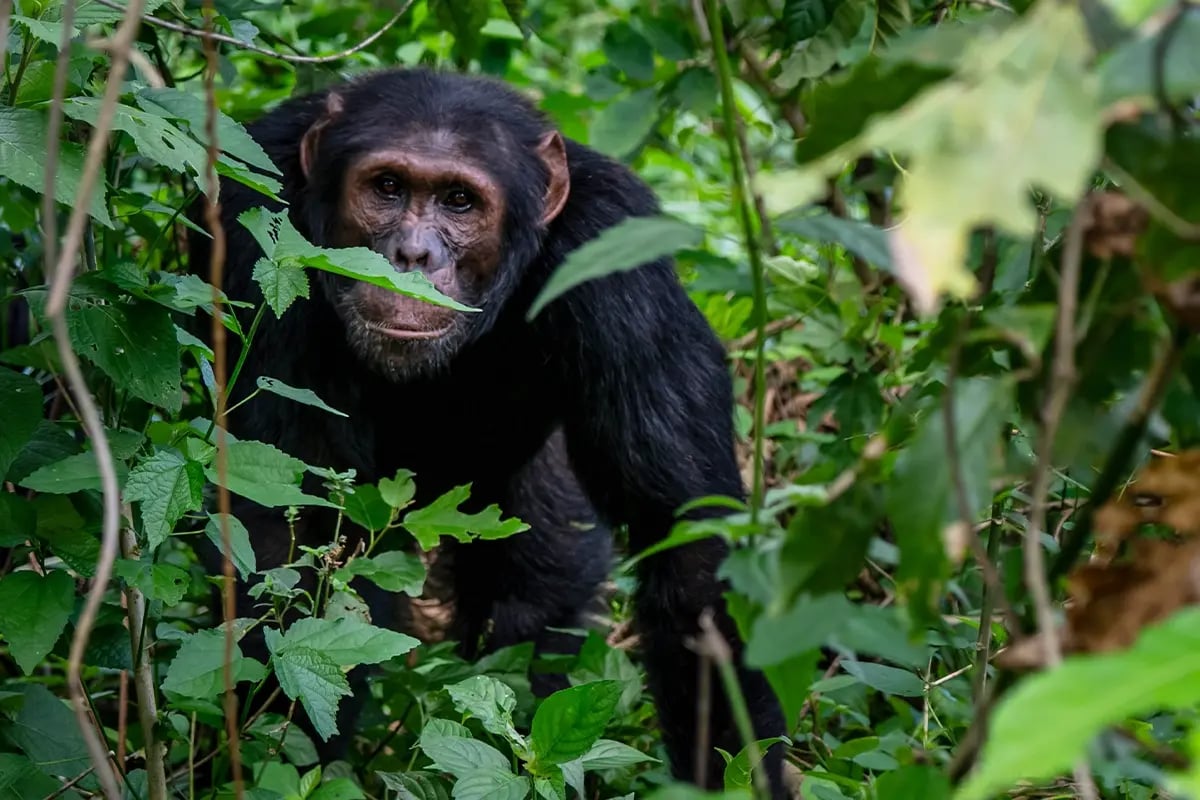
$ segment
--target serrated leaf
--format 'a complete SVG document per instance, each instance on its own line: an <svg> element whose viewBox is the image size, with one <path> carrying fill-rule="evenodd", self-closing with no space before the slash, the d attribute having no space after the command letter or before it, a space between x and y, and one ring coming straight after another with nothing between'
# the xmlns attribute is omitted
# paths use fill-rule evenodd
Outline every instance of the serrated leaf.
<svg viewBox="0 0 1200 800"><path fill-rule="evenodd" d="M438 305L466 312L479 311L439 292L421 271L399 272L382 255L365 247L335 248L318 247L305 240L292 224L285 211L272 212L260 206L243 212L237 220L251 232L267 258L282 264L299 264L358 280Z"/></svg>
<svg viewBox="0 0 1200 800"><path fill-rule="evenodd" d="M530 737L530 745L537 762L543 764L557 764L575 759L588 752L603 732L615 710L621 694L621 685L614 681L599 681L555 692L540 704L533 719Z"/></svg>
<svg viewBox="0 0 1200 800"><path fill-rule="evenodd" d="M487 743L464 736L446 735L428 724L418 739L419 746L434 763L438 769L460 778L481 769L493 769L499 771L510 771L508 757Z"/></svg>
<svg viewBox="0 0 1200 800"><path fill-rule="evenodd" d="M205 147L181 131L171 122L132 106L119 103L115 106L112 124L113 129L125 132L131 136L137 148L138 154L172 171L198 176L204 174L207 159ZM72 118L95 126L102 103L101 98L75 97L63 103L64 114Z"/></svg>
<svg viewBox="0 0 1200 800"><path fill-rule="evenodd" d="M380 778L386 787L397 794L396 800L448 800L449 794L441 777L433 774L421 771L411 771L403 773L375 772L376 776Z"/></svg>
<svg viewBox="0 0 1200 800"><path fill-rule="evenodd" d="M598 151L615 158L622 158L633 152L650 134L656 127L661 111L656 88L646 88L632 93L609 104L594 117L589 128L589 144Z"/></svg>
<svg viewBox="0 0 1200 800"><path fill-rule="evenodd" d="M357 576L367 579L386 591L395 592L402 592L412 597L419 597L422 592L427 575L426 567L416 555L400 551L388 551L375 556L356 558L335 573L339 580L348 581L353 577Z"/></svg>
<svg viewBox="0 0 1200 800"><path fill-rule="evenodd" d="M48 494L68 494L78 491L90 490L101 491L100 475L95 453L91 451L72 455L37 469L19 483L21 487ZM123 483L127 474L127 468L118 462L115 467L119 484Z"/></svg>
<svg viewBox="0 0 1200 800"><path fill-rule="evenodd" d="M179 567L169 564L152 564L122 559L115 561L114 567L116 575L151 600L159 600L169 607L178 604L184 596L190 582L190 578L187 572Z"/></svg>
<svg viewBox="0 0 1200 800"><path fill-rule="evenodd" d="M42 394L39 386L33 378L6 368L0 368L0 408L4 409L3 423L0 427L0 481L4 478L21 451L33 436L42 418Z"/></svg>
<svg viewBox="0 0 1200 800"><path fill-rule="evenodd" d="M875 21L872 33L871 50L886 44L912 25L912 14L909 0L875 0Z"/></svg>
<svg viewBox="0 0 1200 800"><path fill-rule="evenodd" d="M182 404L180 351L169 312L157 304L145 302L85 306L68 310L66 316L71 342L76 352L102 370L113 382L117 388L172 413L178 412Z"/></svg>
<svg viewBox="0 0 1200 800"><path fill-rule="evenodd" d="M202 700L215 698L224 692L225 635L223 627L198 632L186 638L168 667L161 685L164 691ZM239 644L235 640L231 662L234 683L245 681L257 682L266 676L265 666L258 661L244 657Z"/></svg>
<svg viewBox="0 0 1200 800"><path fill-rule="evenodd" d="M530 308L526 318L532 319L549 303L577 285L615 272L631 270L684 249L698 246L703 238L702 231L690 225L667 217L631 217L608 229L572 252L554 272Z"/></svg>
<svg viewBox="0 0 1200 800"><path fill-rule="evenodd" d="M14 493L0 492L0 547L14 547L32 538L35 533L37 516L33 505L24 497Z"/></svg>
<svg viewBox="0 0 1200 800"><path fill-rule="evenodd" d="M319 651L339 666L344 667L379 663L408 652L420 644L419 640L401 633L377 627L353 618L345 618L334 620L319 618L303 618L291 625L282 638L280 645L273 651L278 655L294 647L303 647Z"/></svg>
<svg viewBox="0 0 1200 800"><path fill-rule="evenodd" d="M450 490L425 507L410 512L404 517L403 525L426 551L436 546L442 535L449 535L462 542L470 541L473 535L486 540L504 538L529 529L529 525L513 517L501 521L501 510L497 504L490 505L478 513L468 514L458 510L458 506L469 498L470 485L463 485Z"/></svg>
<svg viewBox="0 0 1200 800"><path fill-rule="evenodd" d="M271 662L282 690L289 698L301 702L317 734L325 741L338 732L336 714L339 698L352 694L346 675L331 656L313 648L294 644L284 644L283 637L274 629L267 629L265 633L268 646L272 654Z"/></svg>
<svg viewBox="0 0 1200 800"><path fill-rule="evenodd" d="M762 614L755 620L746 650L747 664L758 667L771 666L818 648L852 616L854 607L842 593L831 593L816 597L802 596L789 608L777 614Z"/></svg>
<svg viewBox="0 0 1200 800"><path fill-rule="evenodd" d="M1001 790L1022 780L1038 781L1067 771L1085 755L1088 743L1110 725L1153 712L1194 707L1200 698L1200 609L1190 608L1175 613L1168 620L1145 629L1131 648L1119 652L1069 657L1057 668L1028 677L1000 701L994 712L978 765L954 800L977 800L995 795Z"/></svg>
<svg viewBox="0 0 1200 800"><path fill-rule="evenodd" d="M812 38L829 25L831 16L826 0L785 0L782 10L780 20L785 36L785 44L789 47L801 41Z"/></svg>
<svg viewBox="0 0 1200 800"><path fill-rule="evenodd" d="M310 286L307 275L301 266L288 262L277 262L268 258L261 258L256 263L252 272L252 278L259 285L265 301L272 310L277 318L281 317L297 298L310 298Z"/></svg>
<svg viewBox="0 0 1200 800"><path fill-rule="evenodd" d="M143 526L149 548L152 552L169 537L175 525L185 513L200 509L203 501L204 474L200 464L186 459L176 450L159 450L148 458L141 460L130 473L125 485L124 497L127 501L140 503Z"/></svg>
<svg viewBox="0 0 1200 800"><path fill-rule="evenodd" d="M104 25L118 22L123 18L127 4L119 0L115 0L116 8L104 5L96 0L79 0L74 11L73 24L77 29L93 25ZM146 0L143 6L143 13L152 13L164 4L168 0ZM51 18L55 20L61 20L61 6L51 5Z"/></svg>
<svg viewBox="0 0 1200 800"><path fill-rule="evenodd" d="M0 757L0 800L22 800L35 797L53 797L59 794L60 783L52 777L40 771L34 763L24 756L13 753L2 753Z"/></svg>
<svg viewBox="0 0 1200 800"><path fill-rule="evenodd" d="M55 569L43 575L27 570L13 572L0 579L0 633L7 642L12 656L25 675L30 675L52 649L63 631L74 607L74 582L66 571Z"/></svg>
<svg viewBox="0 0 1200 800"><path fill-rule="evenodd" d="M207 144L206 121L208 110L202 97L169 87L153 88L146 87L138 91L136 97L138 104L148 112L168 116L185 121L190 127L190 132L199 142ZM237 158L250 165L275 175L281 174L278 168L271 160L258 142L253 139L243 126L222 112L217 110L217 141L222 151Z"/></svg>
<svg viewBox="0 0 1200 800"><path fill-rule="evenodd" d="M298 388L289 385L277 379L264 376L258 376L256 383L259 389L276 394L302 404L321 409L338 416L345 418L349 415L328 405L310 389Z"/></svg>
<svg viewBox="0 0 1200 800"><path fill-rule="evenodd" d="M454 786L452 792L453 800L523 800L530 792L530 783L527 777L516 775L506 769L480 769L461 776Z"/></svg>
<svg viewBox="0 0 1200 800"><path fill-rule="evenodd" d="M0 107L0 175L40 194L44 188L45 175L44 171L48 118L43 111L24 108ZM59 157L54 182L54 197L57 202L70 207L75 204L84 161L84 151L78 144L60 141ZM105 227L112 228L113 223L108 211L103 186L98 186L93 192L88 209L90 215Z"/></svg>
<svg viewBox="0 0 1200 800"><path fill-rule="evenodd" d="M618 769L649 761L659 760L623 743L606 739L598 739L587 752L577 759L585 771L592 771L610 769Z"/></svg>
<svg viewBox="0 0 1200 800"><path fill-rule="evenodd" d="M31 684L17 688L23 698L15 714L11 714L11 724L7 726L6 739L27 756L45 773L66 778L72 778L80 775L90 768L88 751L73 712L64 700L55 696L42 684Z"/></svg>
<svg viewBox="0 0 1200 800"><path fill-rule="evenodd" d="M230 491L267 507L276 507L292 505L312 505L330 507L337 506L325 499L305 494L299 485L305 466L303 462L266 443L255 441L230 442L228 449L227 471L225 485ZM215 483L219 483L215 462L205 469L206 478Z"/></svg>
<svg viewBox="0 0 1200 800"><path fill-rule="evenodd" d="M251 574L257 571L256 556L252 547L247 529L236 517L229 515L231 547L231 557L235 567L242 580L248 580ZM223 552L223 540L220 524L220 514L209 514L208 521L205 527L205 535L219 552Z"/></svg>
<svg viewBox="0 0 1200 800"><path fill-rule="evenodd" d="M502 736L514 745L524 748L524 739L513 726L512 716L517 704L516 696L512 689L495 678L484 675L477 675L446 688L456 710L477 718L487 731Z"/></svg>

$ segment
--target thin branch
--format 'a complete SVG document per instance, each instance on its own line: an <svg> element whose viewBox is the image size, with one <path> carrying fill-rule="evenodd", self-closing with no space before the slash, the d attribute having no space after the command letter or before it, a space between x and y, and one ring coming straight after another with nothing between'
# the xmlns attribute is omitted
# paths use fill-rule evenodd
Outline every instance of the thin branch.
<svg viewBox="0 0 1200 800"><path fill-rule="evenodd" d="M724 131L731 167L732 201L739 215L753 283L755 342L753 437L754 449L751 513L752 524L757 525L764 495L764 459L766 406L765 349L767 314L764 265L762 260L759 235L747 198L754 195L753 187L748 183L737 138L736 101L733 93L732 69L726 48L720 4L714 0L704 0L704 12L715 58L721 93Z"/></svg>
<svg viewBox="0 0 1200 800"><path fill-rule="evenodd" d="M166 744L157 733L156 726L158 714L154 668L151 652L152 640L146 623L147 607L145 595L130 585L126 590L127 614L134 668L133 679L138 708L138 715L144 741L146 773L150 800L168 800L165 760ZM122 552L126 558L136 561L140 558L140 548L135 531L130 526L123 526L121 533Z"/></svg>
<svg viewBox="0 0 1200 800"><path fill-rule="evenodd" d="M6 64L7 54L7 45L10 28L12 5L12 0L0 0L0 64ZM72 3L72 0L65 0L68 5Z"/></svg>
<svg viewBox="0 0 1200 800"><path fill-rule="evenodd" d="M136 39L143 0L132 0L113 37L114 47L109 79L95 123L61 252L55 260L52 245L46 247L47 278L50 288L46 314L52 328L60 360L84 428L92 443L102 487L103 513L101 548L95 574L71 643L67 667L67 684L75 713L104 795L113 800L121 798L121 789L108 763L108 751L92 720L81 672L85 650L108 585L117 553L120 522L120 492L112 457L100 413L87 385L70 342L65 316L65 302L73 276L73 267L78 258L93 193L107 149L110 130L122 83L118 78L128 65L128 53ZM44 206L49 209L43 224L54 218L54 171L57 165L58 129L49 141ZM56 92L51 106L61 106L65 82L63 65L60 59L55 81ZM60 43L60 54L69 48L70 25L64 12L63 39ZM74 12L72 2L65 5Z"/></svg>
<svg viewBox="0 0 1200 800"><path fill-rule="evenodd" d="M231 502L227 487L228 449L226 428L227 376L225 328L222 322L221 293L226 254L226 234L221 221L218 180L216 166L220 154L217 127L218 116L215 93L215 80L218 68L217 44L213 37L205 37L203 41L206 63L204 82L206 109L205 125L207 138L205 179L207 186L205 197L205 217L212 241L209 268L212 291L211 339L214 356L214 378L216 442L215 467L217 474L217 501L223 560L222 606L224 625L224 708L234 790L237 800L242 800L245 790L242 772L238 707L233 670L233 659L235 646L234 621L236 617L235 574L232 557ZM213 0L204 0L205 28L215 25L216 14Z"/></svg>
<svg viewBox="0 0 1200 800"><path fill-rule="evenodd" d="M406 0L402 8L379 29L357 44L340 52L319 56L306 56L288 55L208 29L199 29L173 22L148 14L143 17L146 22L157 27L209 42L219 42L291 63L304 64L320 64L334 62L348 57L364 49L374 43L397 23L416 0ZM123 10L124 6L114 0L94 0L99 4L110 8Z"/></svg>
<svg viewBox="0 0 1200 800"><path fill-rule="evenodd" d="M1061 644L1053 616L1052 601L1040 537L1045 528L1046 509L1052 472L1054 443L1077 378L1075 351L1077 345L1076 320L1084 235L1091 213L1091 199L1089 195L1080 202L1068 228L1064 242L1059 287L1055 347L1051 370L1049 395L1043 408L1037 451L1037 464L1031 488L1031 508L1024 540L1024 560L1026 584L1036 612L1037 626L1046 666L1050 670L1062 662ZM1085 759L1077 764L1074 771L1079 790L1085 799L1097 798L1098 794Z"/></svg>

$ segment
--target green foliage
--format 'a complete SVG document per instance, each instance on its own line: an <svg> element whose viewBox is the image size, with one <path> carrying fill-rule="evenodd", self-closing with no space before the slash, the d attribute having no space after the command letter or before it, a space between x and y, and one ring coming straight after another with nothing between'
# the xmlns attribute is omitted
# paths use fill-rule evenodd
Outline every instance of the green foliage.
<svg viewBox="0 0 1200 800"><path fill-rule="evenodd" d="M397 13L385 4L223 0L212 23L226 38L284 54L342 54L326 63L295 63L219 42L214 109L204 90L201 39L143 19L134 64L119 77L106 50L122 12L93 0L77 1L64 73L56 77L64 4L21 0L8 20L0 83L0 659L0 797L89 797L103 792L69 701L66 671L72 639L86 633L81 686L113 752L124 794L154 800L152 740L174 796L234 797L224 709L225 669L250 698L236 717L247 797L306 800L515 798L752 798L756 789L749 742L726 753L723 790L699 791L671 778L641 667L647 641L627 635L640 560L715 535L733 545L720 570L749 663L763 669L788 719L787 761L803 770L802 798L870 800L1072 794L1060 781L1084 764L1105 800L1200 796L1194 610L1174 611L1166 591L1149 592L1165 616L1125 650L1077 655L1030 675L1005 673L1004 658L1034 634L1029 554L1048 560L1052 612L1074 625L1087 573L1062 580L1093 541L1099 505L1121 491L1152 450L1178 454L1200 443L1195 303L1200 15L1193 6L1152 0L972 2L813 0L721 4L726 71L699 3L417 1L365 48L353 49ZM317 297L312 268L469 313L418 272L401 273L368 248L320 248L303 239L278 202L284 176L244 125L286 97L390 63L493 74L529 94L565 134L625 163L657 191L664 211L597 233L540 286L529 315L613 272L672 256L691 296L729 346L742 465L763 438L767 492L761 508L696 499L702 518L679 521L667 540L622 561L577 653L537 652L527 643L464 661L455 642L419 642L382 615L392 601L423 611L445 588L438 564L448 550L523 534L531 526L461 485L430 500L421 474L359 475L261 441L230 439L217 460L212 289L180 244L192 223L184 212L206 192L208 117L215 111L218 172L262 194L239 220L265 252L252 273L263 298L221 318L230 347L255 348L260 326ZM47 251L62 252L72 210L86 211L65 308L67 337L107 436L119 489L119 551L94 621L84 625L84 598L98 577L105 517L97 449L48 320ZM270 570L242 520L227 517L235 578L251 587L229 651L213 589L224 581L199 551L224 548L215 495L219 483L320 545L280 541ZM234 381L247 397L230 414L258 413L264 392L307 406L323 425L362 425L296 375L245 374ZM94 192L82 198L85 155L109 84L120 92ZM764 397L753 392L757 334L753 285L760 265L765 282ZM204 27L201 4L150 0L145 9L177 26ZM347 734L346 760L323 761L297 722L305 717L321 738ZM365 703L356 730L337 731L338 710L353 690ZM529 673L556 673L568 689L535 698ZM147 690L158 711L151 729L133 708ZM726 77L732 90L734 126L718 113ZM419 419L370 419L400 436ZM1146 516L1191 494L1159 503L1132 490ZM289 715L264 705L275 689L292 705ZM52 108L64 115L58 141L47 141ZM251 629L266 636L264 653L241 643ZM1086 619L1101 631L1121 630L1128 620ZM748 185L733 186L734 156L744 162ZM755 431L751 408L763 400L767 424ZM1060 329L1069 335L1070 364L1059 354ZM994 701L982 738L971 728ZM1112 217L1114 194L1134 212ZM56 218L41 216L48 185ZM150 646L135 653L131 629Z"/></svg>

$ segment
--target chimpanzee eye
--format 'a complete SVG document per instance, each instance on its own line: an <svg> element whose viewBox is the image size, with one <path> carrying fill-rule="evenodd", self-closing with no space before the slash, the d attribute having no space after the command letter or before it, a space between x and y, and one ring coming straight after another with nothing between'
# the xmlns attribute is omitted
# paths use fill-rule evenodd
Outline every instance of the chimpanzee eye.
<svg viewBox="0 0 1200 800"><path fill-rule="evenodd" d="M401 185L399 180L393 175L389 174L385 174L375 178L375 188L380 194L391 197L399 195L401 191Z"/></svg>
<svg viewBox="0 0 1200 800"><path fill-rule="evenodd" d="M448 192L443 201L443 205L448 209L457 213L462 213L471 209L473 204L473 198L466 190L460 189L453 189Z"/></svg>

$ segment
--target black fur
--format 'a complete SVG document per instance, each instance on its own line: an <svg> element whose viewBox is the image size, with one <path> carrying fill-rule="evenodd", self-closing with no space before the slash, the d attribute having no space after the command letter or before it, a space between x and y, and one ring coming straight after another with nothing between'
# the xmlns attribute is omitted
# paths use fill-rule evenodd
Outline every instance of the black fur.
<svg viewBox="0 0 1200 800"><path fill-rule="evenodd" d="M486 647L545 638L545 626L573 625L610 568L609 524L628 524L631 548L638 551L668 535L677 508L699 495L743 495L733 449L731 386L722 346L680 285L667 259L583 284L556 301L531 323L524 319L530 302L568 252L626 217L658 213L650 189L625 167L575 142L566 143L571 179L569 203L544 233L537 225L547 174L534 149L550 125L529 103L504 85L488 80L428 71L387 71L336 88L346 109L323 133L312 187L299 169L299 142L326 107L323 94L291 100L250 128L283 173L293 221L309 239L323 244L341 173L354 154L389 143L407 131L445 131L466 139L507 192L506 242L497 280L466 344L440 369L396 383L365 369L352 355L334 312L316 282L311 300L297 302L281 319L265 318L234 395L244 395L261 373L310 390L351 416L346 420L270 395L260 396L229 418L235 435L263 439L312 464L356 468L364 481L389 476L398 466L414 470L421 504L455 485L471 481L473 504L497 503L533 528L506 541L477 543L455 550L460 636L468 643L492 629ZM713 607L728 638L737 639L714 574L727 548L715 538L648 558L640 568L636 604L649 678L675 775L693 778L697 661L685 643L703 609ZM220 189L229 247L226 289L234 298L262 301L250 273L260 251L235 216L266 199L227 180ZM261 565L273 566L286 554L288 538L279 515L243 505L234 510L252 530ZM742 684L760 738L786 733L778 704L760 672L741 671ZM724 697L712 702L712 744L735 753L742 747ZM767 762L775 795L782 798L781 749L774 747ZM206 270L208 239L192 236L193 268ZM324 541L329 532L311 514L300 535ZM719 787L723 763L714 753L707 766L707 784Z"/></svg>

